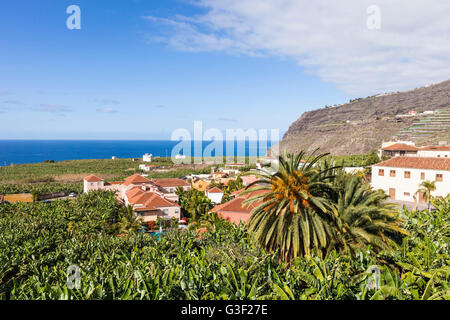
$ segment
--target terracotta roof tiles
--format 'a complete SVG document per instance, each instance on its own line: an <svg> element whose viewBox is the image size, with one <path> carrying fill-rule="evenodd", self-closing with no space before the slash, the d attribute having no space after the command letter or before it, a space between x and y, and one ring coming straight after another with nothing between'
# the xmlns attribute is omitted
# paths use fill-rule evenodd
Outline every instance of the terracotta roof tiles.
<svg viewBox="0 0 450 320"><path fill-rule="evenodd" d="M84 178L85 181L92 182L99 182L104 180L92 174Z"/></svg>
<svg viewBox="0 0 450 320"><path fill-rule="evenodd" d="M381 167L390 167L409 168L422 169L439 170L443 170L450 171L450 158L425 157L395 157L388 160L379 163L374 166Z"/></svg>

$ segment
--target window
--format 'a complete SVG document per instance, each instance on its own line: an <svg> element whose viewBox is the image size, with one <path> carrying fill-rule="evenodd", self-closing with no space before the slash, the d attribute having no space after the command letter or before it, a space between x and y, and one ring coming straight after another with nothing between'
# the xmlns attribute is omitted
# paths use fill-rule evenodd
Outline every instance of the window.
<svg viewBox="0 0 450 320"><path fill-rule="evenodd" d="M436 174L436 181L443 181L443 174Z"/></svg>
<svg viewBox="0 0 450 320"><path fill-rule="evenodd" d="M421 180L425 180L425 173L423 172L421 172Z"/></svg>
<svg viewBox="0 0 450 320"><path fill-rule="evenodd" d="M410 179L411 177L411 172L409 171L405 171L404 174L404 178L406 179Z"/></svg>
<svg viewBox="0 0 450 320"><path fill-rule="evenodd" d="M396 175L396 171L394 170L390 170L390 177L395 177Z"/></svg>
<svg viewBox="0 0 450 320"><path fill-rule="evenodd" d="M379 176L384 176L384 169L379 169L379 173L378 171Z"/></svg>
<svg viewBox="0 0 450 320"><path fill-rule="evenodd" d="M94 186L94 183L90 183L91 186Z"/></svg>
<svg viewBox="0 0 450 320"><path fill-rule="evenodd" d="M167 215L168 213L168 209L163 209L163 213Z"/></svg>
<svg viewBox="0 0 450 320"><path fill-rule="evenodd" d="M404 192L404 196L410 196L410 193L408 192Z"/></svg>

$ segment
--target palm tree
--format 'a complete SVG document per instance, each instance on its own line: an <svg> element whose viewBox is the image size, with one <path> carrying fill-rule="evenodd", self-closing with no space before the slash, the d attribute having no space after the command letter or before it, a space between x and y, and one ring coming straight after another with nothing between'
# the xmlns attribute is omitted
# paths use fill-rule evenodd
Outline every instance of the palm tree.
<svg viewBox="0 0 450 320"><path fill-rule="evenodd" d="M209 210L213 208L213 204L209 198L205 196L205 194L197 190L193 189L188 191L181 192L177 195L179 195L179 203L183 211L189 215L189 221L195 224L202 219L202 217L206 215L209 211Z"/></svg>
<svg viewBox="0 0 450 320"><path fill-rule="evenodd" d="M124 207L119 210L118 217L118 221L113 225L113 229L119 234L122 235L131 233L135 233L142 228L142 222L140 218L137 218L132 206L128 205L129 206Z"/></svg>
<svg viewBox="0 0 450 320"><path fill-rule="evenodd" d="M431 193L436 190L436 188L435 181L430 181L426 180L421 183L417 192L415 193L422 193L423 195L424 200L428 202L428 211L430 211L431 207Z"/></svg>
<svg viewBox="0 0 450 320"><path fill-rule="evenodd" d="M370 244L375 250L389 249L391 248L389 239L394 240L398 233L407 234L407 231L400 227L402 221L399 217L399 213L395 204L384 202L388 197L384 192L379 190L375 191L371 189L369 184L365 183L360 176L353 174L346 174L344 170L339 170L340 172L336 175L333 185L334 192L332 196L339 218L339 237L340 247L345 250L352 252L357 248L363 248Z"/></svg>
<svg viewBox="0 0 450 320"><path fill-rule="evenodd" d="M249 223L249 232L252 237L260 246L272 251L279 250L281 260L288 262L299 256L310 255L314 250L320 255L324 254L335 240L336 236L334 225L337 218L333 205L327 198L332 191L330 181L330 174L335 168L322 169L317 165L319 160L329 154L324 154L317 156L312 155L307 158L304 151L297 154L286 154L279 158L279 171L272 175L264 171L258 172L259 179L247 187L243 194L254 193L244 202L244 206L252 204L256 206L252 211Z"/></svg>

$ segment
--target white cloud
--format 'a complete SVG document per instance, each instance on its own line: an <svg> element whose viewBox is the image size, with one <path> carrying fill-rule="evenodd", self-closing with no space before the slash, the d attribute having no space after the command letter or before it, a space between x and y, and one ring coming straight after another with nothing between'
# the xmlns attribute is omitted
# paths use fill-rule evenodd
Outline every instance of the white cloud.
<svg viewBox="0 0 450 320"><path fill-rule="evenodd" d="M275 56L291 58L310 72L346 91L353 94L363 95L408 89L434 82L447 80L450 73L449 59L450 55L450 0L411 0L407 2L398 0L379 0L375 2L363 0L332 1L326 0L198 0L195 4L207 12L193 17L177 16L169 18L163 17L144 17L149 21L167 27L166 32L150 38L154 41L163 41L181 50L196 51L222 51L233 54L244 54L254 56ZM369 5L377 4L381 10L381 30L369 30L366 23L369 16L366 11Z"/></svg>

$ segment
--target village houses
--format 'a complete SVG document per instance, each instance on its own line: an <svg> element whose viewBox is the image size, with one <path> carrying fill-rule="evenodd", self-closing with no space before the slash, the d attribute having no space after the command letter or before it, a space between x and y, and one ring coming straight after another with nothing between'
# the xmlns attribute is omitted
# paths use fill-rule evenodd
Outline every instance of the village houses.
<svg viewBox="0 0 450 320"><path fill-rule="evenodd" d="M84 193L94 190L109 190L116 191L118 199L126 205L131 205L138 216L142 218L144 222L154 221L159 217L168 219L173 218L180 219L181 212L180 207L176 202L178 198L176 191L178 187L188 190L192 187L190 184L180 179L154 179L150 180L138 174L127 177L124 181L116 182L106 182L102 179L94 175L90 175L84 178Z"/></svg>

